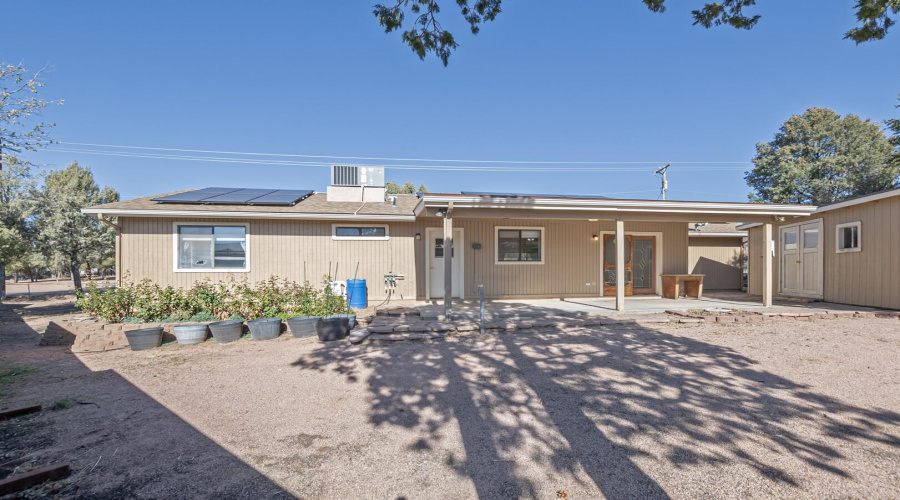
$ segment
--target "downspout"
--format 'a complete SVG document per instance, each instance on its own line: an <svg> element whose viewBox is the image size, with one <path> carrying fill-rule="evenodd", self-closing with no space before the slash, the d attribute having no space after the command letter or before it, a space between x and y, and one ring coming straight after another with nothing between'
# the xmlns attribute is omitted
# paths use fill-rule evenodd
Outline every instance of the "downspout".
<svg viewBox="0 0 900 500"><path fill-rule="evenodd" d="M121 257L121 243L122 227L105 218L102 213L98 213L97 216L99 221L112 228L116 231L115 242L115 266L116 282L117 286L121 286L123 277L122 278L121 265L122 260Z"/></svg>

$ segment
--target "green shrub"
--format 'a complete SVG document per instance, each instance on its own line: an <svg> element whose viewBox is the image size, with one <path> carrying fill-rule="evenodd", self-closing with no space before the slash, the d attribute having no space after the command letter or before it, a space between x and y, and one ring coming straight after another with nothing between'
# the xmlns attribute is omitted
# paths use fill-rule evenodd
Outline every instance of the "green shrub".
<svg viewBox="0 0 900 500"><path fill-rule="evenodd" d="M322 316L348 312L347 303L342 297L332 295L328 285L323 293L306 283L302 285L292 281L273 278L251 285L247 280L213 283L207 280L196 283L188 290L178 289L171 286L162 287L146 279L138 283L126 282L117 288L101 291L90 283L87 293L79 293L76 306L86 313L99 317L108 322L209 322L218 319L254 319L262 317L291 317L295 315L313 315ZM331 280L327 275L323 280L326 285Z"/></svg>

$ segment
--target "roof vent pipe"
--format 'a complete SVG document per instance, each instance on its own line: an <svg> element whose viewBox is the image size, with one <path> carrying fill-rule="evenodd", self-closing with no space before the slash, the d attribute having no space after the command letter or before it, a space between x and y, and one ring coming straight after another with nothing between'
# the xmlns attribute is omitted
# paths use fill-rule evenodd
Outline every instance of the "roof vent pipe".
<svg viewBox="0 0 900 500"><path fill-rule="evenodd" d="M391 196L390 198L392 207L396 207L397 205L397 196Z"/></svg>

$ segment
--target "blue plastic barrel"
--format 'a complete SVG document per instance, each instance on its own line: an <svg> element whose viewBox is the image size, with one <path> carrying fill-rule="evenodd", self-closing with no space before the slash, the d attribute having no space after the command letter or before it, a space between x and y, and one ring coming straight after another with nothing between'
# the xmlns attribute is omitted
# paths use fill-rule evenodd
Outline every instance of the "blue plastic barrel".
<svg viewBox="0 0 900 500"><path fill-rule="evenodd" d="M350 308L357 309L365 309L367 306L366 279L347 279L347 294Z"/></svg>

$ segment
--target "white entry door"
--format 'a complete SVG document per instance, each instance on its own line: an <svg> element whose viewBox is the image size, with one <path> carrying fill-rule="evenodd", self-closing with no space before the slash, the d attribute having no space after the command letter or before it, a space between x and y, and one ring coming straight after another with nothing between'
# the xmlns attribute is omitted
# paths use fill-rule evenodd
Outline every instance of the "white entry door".
<svg viewBox="0 0 900 500"><path fill-rule="evenodd" d="M823 224L821 220L806 223L784 226L779 229L780 259L779 263L780 271L780 292L785 295L790 295L814 298L822 298L823 294Z"/></svg>
<svg viewBox="0 0 900 500"><path fill-rule="evenodd" d="M429 298L444 298L444 257L446 253L444 247L443 228L426 228L427 247L428 279ZM463 275L463 252L457 250L464 248L463 229L457 228L453 229L452 267L452 296L458 298L463 298L462 290L464 290Z"/></svg>

